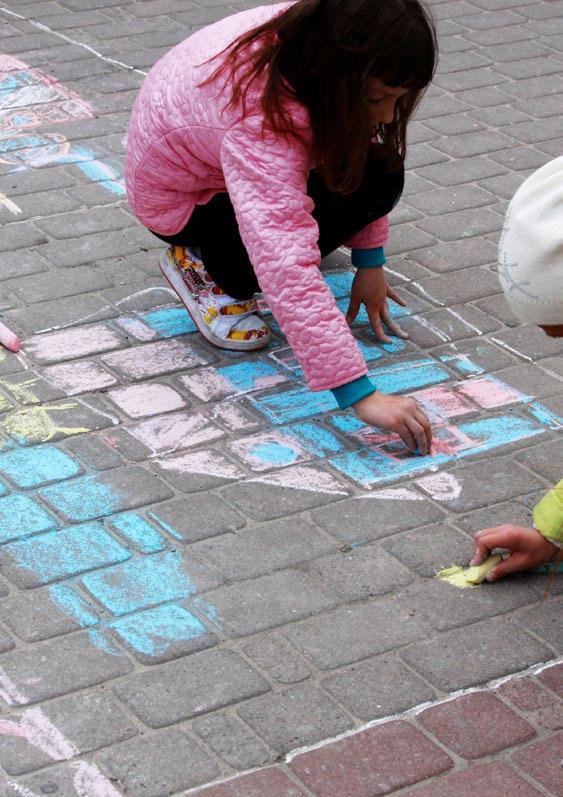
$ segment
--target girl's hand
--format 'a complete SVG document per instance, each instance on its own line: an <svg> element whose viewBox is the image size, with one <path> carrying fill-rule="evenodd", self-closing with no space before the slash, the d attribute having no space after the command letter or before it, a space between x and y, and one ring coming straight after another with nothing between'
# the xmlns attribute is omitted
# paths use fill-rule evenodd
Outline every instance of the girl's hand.
<svg viewBox="0 0 563 797"><path fill-rule="evenodd" d="M389 311L387 299L391 299L401 306L407 305L388 284L382 267L374 268L358 268L353 281L349 305L346 315L346 319L349 324L355 319L360 309L361 304L365 305L371 324L377 338L382 342L391 343L391 338L384 332L383 323L395 334L402 338L408 338L408 334L392 319Z"/></svg>
<svg viewBox="0 0 563 797"><path fill-rule="evenodd" d="M470 563L471 566L481 564L495 548L508 549L509 556L492 569L487 575L487 581L496 581L510 573L531 569L546 562L558 553L558 547L552 543L543 535L534 528L526 528L507 524L496 527L481 530L475 534L475 543L476 553Z"/></svg>
<svg viewBox="0 0 563 797"><path fill-rule="evenodd" d="M430 452L431 447L432 435L430 423L427 417L414 398L402 396L392 396L375 392L353 404L354 409L361 420L370 425L377 426L397 433L411 451L426 455Z"/></svg>

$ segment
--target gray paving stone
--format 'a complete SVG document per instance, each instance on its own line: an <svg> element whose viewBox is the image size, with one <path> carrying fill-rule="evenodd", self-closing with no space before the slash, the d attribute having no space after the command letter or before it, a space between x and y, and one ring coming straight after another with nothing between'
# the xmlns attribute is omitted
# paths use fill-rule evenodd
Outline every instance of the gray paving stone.
<svg viewBox="0 0 563 797"><path fill-rule="evenodd" d="M131 662L115 648L110 648L111 652L98 645L104 644L102 639L94 633L91 637L87 631L42 643L29 648L11 651L0 656L0 666L29 704L38 702L101 683L129 672L132 668ZM22 704L16 695L13 699L13 705Z"/></svg>
<svg viewBox="0 0 563 797"><path fill-rule="evenodd" d="M95 612L92 607L89 618L85 612L81 620L75 618L62 608L52 596L48 588L39 588L34 590L14 591L3 604L1 615L2 619L20 639L29 642L35 642L62 635L89 625L95 625L97 621Z"/></svg>
<svg viewBox="0 0 563 797"><path fill-rule="evenodd" d="M9 634L4 627L0 626L0 654L14 649L15 645L13 638Z"/></svg>
<svg viewBox="0 0 563 797"><path fill-rule="evenodd" d="M391 597L383 598L352 606L344 606L324 615L284 629L283 633L293 645L322 670L335 668L386 652L427 636L430 626L396 594Z"/></svg>
<svg viewBox="0 0 563 797"><path fill-rule="evenodd" d="M53 700L41 708L42 715L56 732L68 740L79 754L90 752L116 743L136 735L138 731L134 724L110 697L99 692L91 692L86 694L74 695ZM9 775L21 775L51 764L54 757L37 745L33 745L26 737L26 733L0 736L0 761L3 768ZM28 709L20 712L6 715L4 721L21 727L34 724Z"/></svg>
<svg viewBox="0 0 563 797"><path fill-rule="evenodd" d="M254 698L237 708L237 712L242 719L272 747L281 754L302 746L313 744L323 739L332 737L349 729L354 725L348 713L325 693L313 685L298 685L284 688L278 693L271 693Z"/></svg>
<svg viewBox="0 0 563 797"><path fill-rule="evenodd" d="M544 441L541 445L533 446L515 454L514 459L534 473L540 474L543 478L556 484L561 475L561 469L562 457L560 441L556 440L550 443Z"/></svg>
<svg viewBox="0 0 563 797"><path fill-rule="evenodd" d="M482 235L499 231L502 225L502 217L489 207L475 209L471 211L459 211L450 213L443 217L437 217L415 222L420 227L426 232L444 241L450 241Z"/></svg>
<svg viewBox="0 0 563 797"><path fill-rule="evenodd" d="M345 601L360 600L387 593L400 588L411 581L413 576L379 545L371 545L356 550L338 553L320 558L311 565L310 571L319 576L329 591L333 591Z"/></svg>
<svg viewBox="0 0 563 797"><path fill-rule="evenodd" d="M401 321L401 326L408 334L411 342L424 349L443 345L445 340L458 341L474 337L478 334L495 331L500 328L500 323L493 320L486 314L468 305L464 305L455 310L455 315L449 308L428 313L421 316L411 316Z"/></svg>
<svg viewBox="0 0 563 797"><path fill-rule="evenodd" d="M34 371L27 370L23 373L19 373L15 375L5 377L0 380L0 385L13 401L25 406L31 406L57 400L63 398L65 394L59 389L55 387Z"/></svg>
<svg viewBox="0 0 563 797"><path fill-rule="evenodd" d="M541 480L533 476L507 458L498 457L489 460L481 459L461 467L456 467L451 472L462 487L460 496L448 502L448 509L459 512L465 512L485 506L490 506L541 488Z"/></svg>
<svg viewBox="0 0 563 797"><path fill-rule="evenodd" d="M167 729L143 737L139 737L118 744L98 756L101 765L116 786L132 797L164 797L188 788L192 788L210 781L219 774L219 766L201 746L177 729Z"/></svg>
<svg viewBox="0 0 563 797"><path fill-rule="evenodd" d="M228 502L245 514L259 521L265 521L287 516L316 506L323 505L342 496L322 493L296 488L266 483L254 482L250 482L233 484L221 490L220 494Z"/></svg>
<svg viewBox="0 0 563 797"><path fill-rule="evenodd" d="M336 549L338 544L333 538L323 534L300 518L289 518L284 520L246 529L235 534L224 534L220 537L194 545L194 549L208 559L231 581L254 578L272 571L312 560Z"/></svg>
<svg viewBox="0 0 563 797"><path fill-rule="evenodd" d="M27 303L33 303L58 299L110 287L112 283L97 272L94 268L85 266L73 269L68 272L52 270L34 276L33 283L33 291L30 293L30 282L28 277L24 277L7 281L5 285Z"/></svg>
<svg viewBox="0 0 563 797"><path fill-rule="evenodd" d="M521 325L521 326L496 334L493 338L504 344L512 350L534 360L555 355L561 356L563 352L563 341L560 339L552 338L545 334L539 327L533 326Z"/></svg>
<svg viewBox="0 0 563 797"><path fill-rule="evenodd" d="M502 381L511 386L519 390L524 394L531 397L540 397L555 396L561 393L563 389L563 385L556 377L549 374L531 364L523 364L508 368L498 372L495 376Z"/></svg>
<svg viewBox="0 0 563 797"><path fill-rule="evenodd" d="M401 652L402 658L432 684L446 693L459 689L477 685L524 669L536 663L549 660L552 656L552 651L505 617L496 617L470 626L452 630L413 645Z"/></svg>
<svg viewBox="0 0 563 797"><path fill-rule="evenodd" d="M123 464L123 460L119 455L101 436L93 434L70 438L65 444L65 448L80 459L86 467L96 470L104 470L117 467Z"/></svg>
<svg viewBox="0 0 563 797"><path fill-rule="evenodd" d="M430 215L438 215L461 210L465 210L490 204L495 200L493 195L473 185L442 188L429 191L418 197L410 198L410 204L419 210L423 210Z"/></svg>
<svg viewBox="0 0 563 797"><path fill-rule="evenodd" d="M415 261L435 272L445 273L460 269L494 263L497 259L497 246L486 239L472 238L464 240L438 244L427 249L417 249L412 256Z"/></svg>
<svg viewBox="0 0 563 797"><path fill-rule="evenodd" d="M171 489L155 475L139 467L123 467L97 474L90 474L42 489L38 493L44 501L70 522L82 522L145 505L159 502L171 497L173 493Z"/></svg>
<svg viewBox="0 0 563 797"><path fill-rule="evenodd" d="M30 222L24 221L20 222L14 222L0 231L0 251L11 251L15 249L32 247L46 243L47 238L44 232L38 229ZM5 41L3 45L5 50Z"/></svg>
<svg viewBox="0 0 563 797"><path fill-rule="evenodd" d="M438 570L456 563L460 564L469 561L473 554L474 547L472 541L466 536L461 534L454 528L445 524L437 524L424 528L419 528L393 536L384 545L387 550L413 572L423 577L432 578Z"/></svg>
<svg viewBox="0 0 563 797"><path fill-rule="evenodd" d="M497 293L499 289L498 278L496 274L482 267L469 267L462 270L422 280L420 284L425 291L447 306L462 304L489 295ZM409 290L417 291L416 287L409 286Z"/></svg>
<svg viewBox="0 0 563 797"><path fill-rule="evenodd" d="M118 696L148 727L157 728L177 723L239 702L269 690L269 683L246 662L232 652L227 650L213 649L182 658L147 671L129 676L114 688Z"/></svg>
<svg viewBox="0 0 563 797"><path fill-rule="evenodd" d="M518 622L544 642L552 647L557 656L563 647L563 631L560 620L561 600L553 595L548 601L543 600L528 608L519 611L515 616Z"/></svg>
<svg viewBox="0 0 563 797"><path fill-rule="evenodd" d="M166 531L173 530L173 536L184 542L189 543L235 531L244 527L247 522L242 514L231 508L218 497L214 496L211 509L210 498L206 495L194 495L169 502L155 508L150 516Z"/></svg>
<svg viewBox="0 0 563 797"><path fill-rule="evenodd" d="M322 686L359 719L367 721L401 712L427 701L435 699L436 693L427 683L396 659L389 657L378 657L340 670L322 680Z"/></svg>
<svg viewBox="0 0 563 797"><path fill-rule="evenodd" d="M537 602L537 593L526 585L526 575L517 575L496 584L484 584L478 588L461 590L443 581L433 580L427 583L414 585L407 590L411 603L424 618L438 631L446 631L456 627L469 625L474 622L505 614L521 606L525 606ZM469 562L464 561L458 563L464 566Z"/></svg>
<svg viewBox="0 0 563 797"><path fill-rule="evenodd" d="M390 499L371 497L342 501L329 507L320 508L312 513L312 518L320 527L346 544L355 546L381 538L418 526L441 520L443 516L442 511L429 501L417 502L415 513L409 502L398 502Z"/></svg>
<svg viewBox="0 0 563 797"><path fill-rule="evenodd" d="M426 179L430 180L443 186L453 186L473 182L501 174L505 171L503 166L484 156L476 156L467 160L463 159L456 159L433 165L423 167L418 169L418 174ZM494 111L497 116L499 111Z"/></svg>
<svg viewBox="0 0 563 797"><path fill-rule="evenodd" d="M219 756L238 771L262 766L272 761L275 756L272 752L252 730L235 715L224 712L218 712L196 719L192 724L192 730Z"/></svg>
<svg viewBox="0 0 563 797"><path fill-rule="evenodd" d="M37 334L59 329L61 325L61 317L65 318L64 328L68 328L88 322L100 321L119 315L119 310L104 299L96 292L86 294L80 294L73 297L71 303L68 298L51 300L29 306L21 307L10 312L7 317L11 326L17 324L25 330L25 337Z"/></svg>
<svg viewBox="0 0 563 797"><path fill-rule="evenodd" d="M260 669L266 673L269 679L285 684L297 683L308 678L311 672L310 668L303 658L297 655L284 639L274 633L268 635L256 636L243 646L243 650L246 656L256 663Z"/></svg>
<svg viewBox="0 0 563 797"><path fill-rule="evenodd" d="M219 588L195 599L193 604L225 633L230 636L241 637L298 620L331 608L336 604L336 598L323 590L317 580L297 570L288 569L252 580Z"/></svg>
<svg viewBox="0 0 563 797"><path fill-rule="evenodd" d="M513 327L521 324L520 320L515 314L509 306L504 294L495 294L475 302L475 305L484 312L500 321L507 326Z"/></svg>

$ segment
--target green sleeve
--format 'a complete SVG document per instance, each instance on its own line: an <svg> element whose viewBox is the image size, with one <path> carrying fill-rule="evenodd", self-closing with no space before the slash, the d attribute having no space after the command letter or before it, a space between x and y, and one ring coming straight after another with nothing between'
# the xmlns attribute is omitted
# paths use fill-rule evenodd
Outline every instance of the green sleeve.
<svg viewBox="0 0 563 797"><path fill-rule="evenodd" d="M563 543L563 479L553 489L548 492L534 508L533 513L534 525L543 535Z"/></svg>

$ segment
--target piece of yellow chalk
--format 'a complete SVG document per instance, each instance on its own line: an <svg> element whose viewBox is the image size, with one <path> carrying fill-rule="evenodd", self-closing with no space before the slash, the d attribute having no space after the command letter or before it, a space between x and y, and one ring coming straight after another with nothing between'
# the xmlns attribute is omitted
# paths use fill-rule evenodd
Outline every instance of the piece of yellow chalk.
<svg viewBox="0 0 563 797"><path fill-rule="evenodd" d="M482 583L486 578L488 572L494 568L503 558L501 554L495 554L489 556L482 564L468 568L464 573L465 579L469 584L476 585Z"/></svg>

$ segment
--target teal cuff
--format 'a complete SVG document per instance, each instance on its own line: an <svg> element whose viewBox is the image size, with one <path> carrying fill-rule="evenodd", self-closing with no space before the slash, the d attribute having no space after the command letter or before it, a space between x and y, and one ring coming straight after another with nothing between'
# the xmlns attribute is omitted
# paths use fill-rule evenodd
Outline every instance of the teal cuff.
<svg viewBox="0 0 563 797"><path fill-rule="evenodd" d="M360 249L352 248L351 255L352 264L358 268L371 268L380 267L385 264L386 260L383 247L374 247L376 248L364 249Z"/></svg>
<svg viewBox="0 0 563 797"><path fill-rule="evenodd" d="M367 396L373 393L376 389L369 377L364 375L346 384L330 389L337 402L340 409L346 409Z"/></svg>

